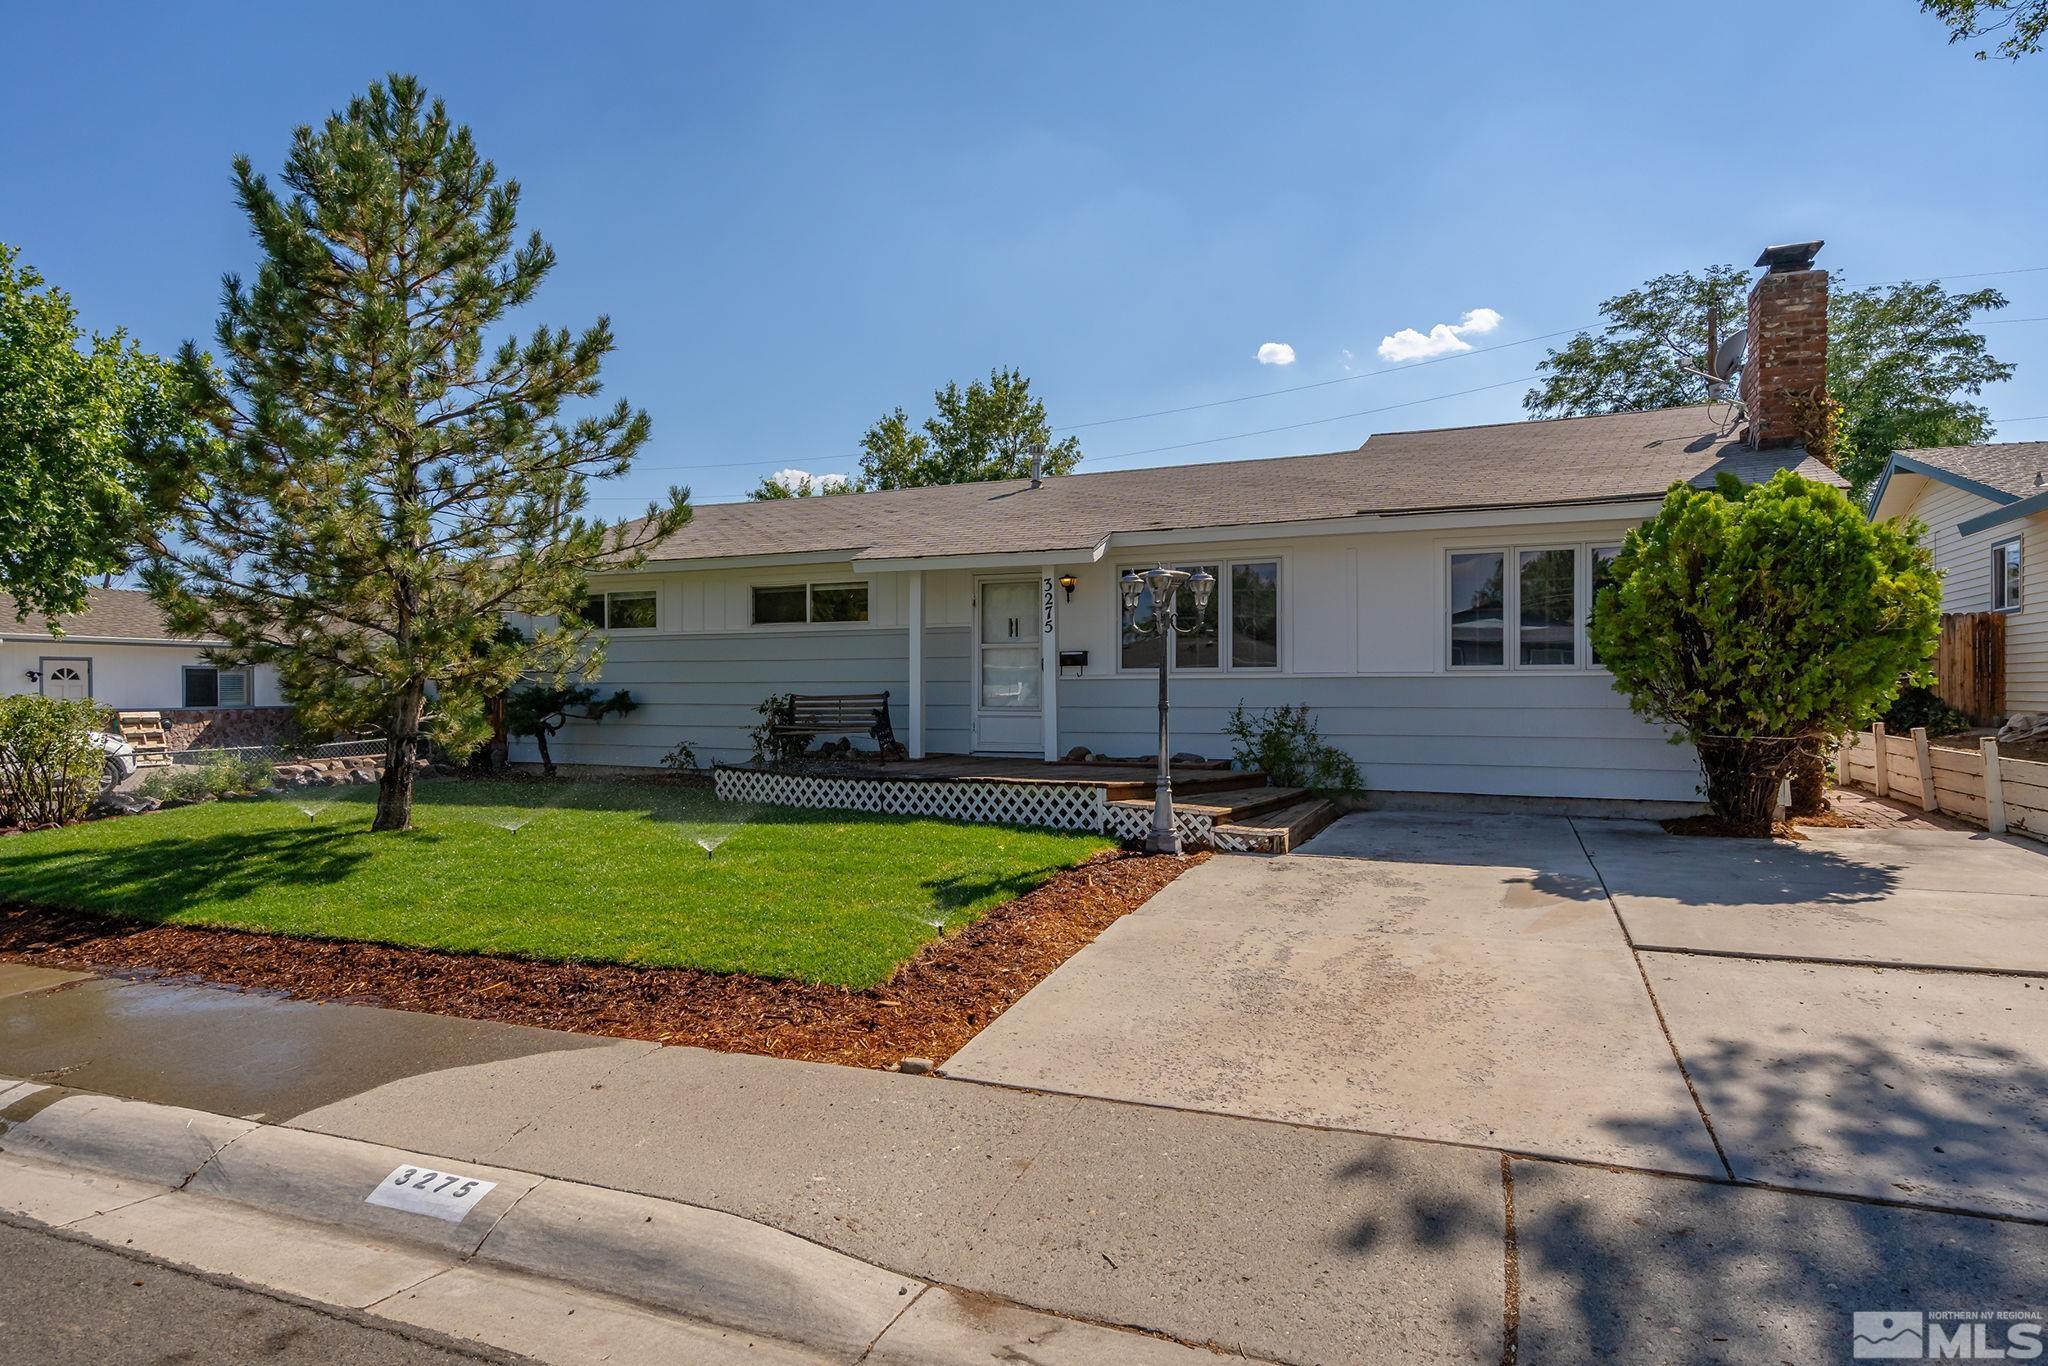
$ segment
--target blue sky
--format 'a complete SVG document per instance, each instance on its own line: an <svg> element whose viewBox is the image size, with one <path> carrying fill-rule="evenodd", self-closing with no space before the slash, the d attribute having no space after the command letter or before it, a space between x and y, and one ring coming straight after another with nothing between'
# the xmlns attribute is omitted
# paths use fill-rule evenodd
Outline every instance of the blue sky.
<svg viewBox="0 0 2048 1366"><path fill-rule="evenodd" d="M1654 273L1727 260L1746 266L1765 243L1826 237L1822 261L1851 283L2048 266L2047 62L1976 63L1910 0L1541 5L1473 0L1454 5L665 5L35 6L10 18L10 79L0 86L0 235L75 296L88 327L126 326L152 349L211 334L221 274L252 269L254 250L229 194L234 153L274 171L295 125L320 118L388 69L417 72L525 192L524 221L555 244L561 264L525 321L577 325L609 312L620 343L607 388L650 410L655 437L638 470L597 507L621 515L673 480L725 502L776 468L847 471L867 423L898 403L920 417L935 385L1015 364L1031 375L1060 427L1338 379L1314 390L1080 429L1087 470L1345 448L1380 430L1512 420L1544 343L1479 351L1594 321L1597 301ZM1985 327L2018 376L1986 399L1998 417L2048 416L2048 322ZM1478 309L1459 360L1383 362L1383 338L1458 323ZM1996 276L2016 318L2048 316L2048 269ZM2048 438L2043 421L2001 425L2004 439ZM1291 347L1291 365L1258 361L1264 343Z"/></svg>

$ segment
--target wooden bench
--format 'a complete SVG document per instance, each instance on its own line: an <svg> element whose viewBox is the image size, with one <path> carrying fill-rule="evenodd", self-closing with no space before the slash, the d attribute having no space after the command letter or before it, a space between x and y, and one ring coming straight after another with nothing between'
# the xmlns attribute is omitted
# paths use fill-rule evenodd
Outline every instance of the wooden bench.
<svg viewBox="0 0 2048 1366"><path fill-rule="evenodd" d="M777 735L804 736L866 734L875 739L884 759L901 749L894 735L888 711L889 692L871 694L825 695L816 696L790 695L789 719L775 724L772 731Z"/></svg>

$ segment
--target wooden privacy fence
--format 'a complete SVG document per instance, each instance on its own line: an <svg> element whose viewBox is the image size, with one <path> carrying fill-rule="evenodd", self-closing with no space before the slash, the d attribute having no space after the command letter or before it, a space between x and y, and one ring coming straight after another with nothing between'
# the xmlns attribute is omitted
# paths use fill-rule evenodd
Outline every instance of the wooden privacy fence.
<svg viewBox="0 0 2048 1366"><path fill-rule="evenodd" d="M2048 840L2048 763L2001 758L1995 740L1984 738L1976 749L1955 749L1930 745L1924 728L1915 728L1909 736L1887 735L1881 723L1855 735L1837 753L1837 781L1863 786L1877 793L1972 821L1995 833L2020 832Z"/></svg>
<svg viewBox="0 0 2048 1366"><path fill-rule="evenodd" d="M1965 714L1973 725L1990 725L2003 711L2005 617L2001 612L1947 613L1940 618L1939 644L1936 657L1934 691L1944 702Z"/></svg>

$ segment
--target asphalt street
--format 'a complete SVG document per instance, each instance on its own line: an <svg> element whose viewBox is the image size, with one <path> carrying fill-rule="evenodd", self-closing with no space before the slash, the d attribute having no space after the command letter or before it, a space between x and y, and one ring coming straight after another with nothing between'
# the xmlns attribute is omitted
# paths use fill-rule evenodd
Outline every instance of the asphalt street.
<svg viewBox="0 0 2048 1366"><path fill-rule="evenodd" d="M442 1345L393 1325L373 1324L346 1311L312 1308L141 1258L99 1248L47 1231L0 1221L0 1261L6 1289L0 1296L0 1363L78 1363L93 1366L169 1366L173 1363L259 1362L316 1366L461 1366L515 1360L502 1355Z"/></svg>

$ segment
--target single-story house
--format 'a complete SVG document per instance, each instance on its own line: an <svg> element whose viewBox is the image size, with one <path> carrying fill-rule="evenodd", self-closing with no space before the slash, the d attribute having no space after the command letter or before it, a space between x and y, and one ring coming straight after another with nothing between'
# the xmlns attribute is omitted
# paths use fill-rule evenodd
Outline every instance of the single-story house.
<svg viewBox="0 0 2048 1366"><path fill-rule="evenodd" d="M171 750L274 743L290 729L291 710L281 698L276 671L269 664L222 669L207 661L202 651L226 642L175 637L167 630L160 609L139 589L99 588L89 590L86 611L57 618L54 631L38 613L18 621L16 603L0 597L0 693L94 700L116 711L160 711Z"/></svg>
<svg viewBox="0 0 2048 1366"><path fill-rule="evenodd" d="M1377 435L1355 449L1310 455L703 507L636 570L593 578L590 616L609 637L602 687L628 689L640 706L626 717L570 726L552 745L557 759L579 764L652 765L680 739L704 762L747 760L756 706L769 695L889 691L892 727L913 756L945 752L1058 758L1076 746L1123 757L1155 753L1158 640L1124 628L1118 576L1160 564L1209 570L1220 586L1200 620L1184 611L1171 665L1173 748L1224 758L1231 711L1307 703L1326 737L1357 758L1373 791L1689 803L1700 798L1693 754L1632 714L1588 649L1584 622L1604 562L1678 480L1710 485L1722 471L1756 482L1784 469L1835 479L1793 443L1797 414L1825 360L1826 272L1811 267L1816 244L1777 253L1752 294L1745 424L1725 424L1707 407Z"/></svg>
<svg viewBox="0 0 2048 1366"><path fill-rule="evenodd" d="M1937 567L1943 574L1944 613L1997 612L2004 615L2004 710L2013 713L2048 713L2048 442L2017 442L1901 451L1891 456L1871 496L1871 516L1876 519L1915 519L1925 524Z"/></svg>

